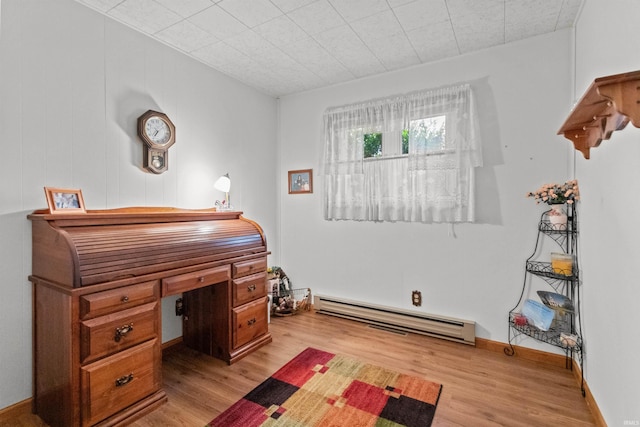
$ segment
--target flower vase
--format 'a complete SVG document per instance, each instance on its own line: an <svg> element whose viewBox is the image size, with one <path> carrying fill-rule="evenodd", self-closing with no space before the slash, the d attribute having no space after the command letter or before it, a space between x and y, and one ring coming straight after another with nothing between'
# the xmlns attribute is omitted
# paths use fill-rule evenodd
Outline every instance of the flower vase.
<svg viewBox="0 0 640 427"><path fill-rule="evenodd" d="M558 230L566 230L568 217L567 216L563 209L564 204L550 204L551 209L547 213L548 219L551 224L553 229Z"/></svg>

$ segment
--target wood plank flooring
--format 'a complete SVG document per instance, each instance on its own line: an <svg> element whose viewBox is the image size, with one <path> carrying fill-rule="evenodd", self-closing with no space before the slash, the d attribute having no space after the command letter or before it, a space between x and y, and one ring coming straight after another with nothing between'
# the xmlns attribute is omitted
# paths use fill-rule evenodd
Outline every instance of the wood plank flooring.
<svg viewBox="0 0 640 427"><path fill-rule="evenodd" d="M550 426L592 426L596 425L571 371L539 362L533 362L478 348L414 334L403 335L371 328L364 324L310 312L294 316L272 318L271 327L273 342L229 367L223 362L179 345L166 350L163 359L163 379L169 402L132 424L137 427L166 426L203 426L307 347L314 347L334 353L341 353L364 361L444 384L433 426L507 426L511 427ZM16 426L44 426L38 417L31 415L16 420Z"/></svg>

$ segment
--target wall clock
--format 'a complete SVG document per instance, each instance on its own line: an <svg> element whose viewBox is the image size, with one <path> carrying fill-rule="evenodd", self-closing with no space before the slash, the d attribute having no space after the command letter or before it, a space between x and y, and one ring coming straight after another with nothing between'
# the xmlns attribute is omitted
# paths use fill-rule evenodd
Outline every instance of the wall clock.
<svg viewBox="0 0 640 427"><path fill-rule="evenodd" d="M160 174L168 169L168 150L175 142L175 126L165 113L149 110L138 118L138 135L144 143L143 150L143 167L153 173Z"/></svg>

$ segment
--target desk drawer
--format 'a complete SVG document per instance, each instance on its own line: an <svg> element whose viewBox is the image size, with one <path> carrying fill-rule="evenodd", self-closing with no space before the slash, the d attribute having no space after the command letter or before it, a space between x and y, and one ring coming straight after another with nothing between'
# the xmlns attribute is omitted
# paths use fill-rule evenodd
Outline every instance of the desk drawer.
<svg viewBox="0 0 640 427"><path fill-rule="evenodd" d="M152 281L101 292L98 292L80 297L80 313L81 319L93 318L157 300L159 299L159 289L156 281Z"/></svg>
<svg viewBox="0 0 640 427"><path fill-rule="evenodd" d="M233 280L233 306L235 307L254 300L258 298L266 296L266 272L256 274Z"/></svg>
<svg viewBox="0 0 640 427"><path fill-rule="evenodd" d="M268 329L267 314L267 302L266 298L261 298L255 301L233 309L232 312L233 321L232 321L234 333L233 334L233 348L237 348L266 333Z"/></svg>
<svg viewBox="0 0 640 427"><path fill-rule="evenodd" d="M230 269L228 265L197 271L166 278L162 280L162 296L165 297L169 295L178 294L217 283L228 281L230 278Z"/></svg>
<svg viewBox="0 0 640 427"><path fill-rule="evenodd" d="M142 342L158 336L159 332L159 302L154 302L108 315L84 321L80 324L81 363L87 363L133 346Z"/></svg>
<svg viewBox="0 0 640 427"><path fill-rule="evenodd" d="M233 264L233 277L235 278L245 276L262 272L266 273L267 267L267 261L266 256L262 258L254 259L246 261L238 262Z"/></svg>
<svg viewBox="0 0 640 427"><path fill-rule="evenodd" d="M158 390L162 384L160 343L157 338L81 368L81 397L82 425L87 426L92 425L114 414Z"/></svg>

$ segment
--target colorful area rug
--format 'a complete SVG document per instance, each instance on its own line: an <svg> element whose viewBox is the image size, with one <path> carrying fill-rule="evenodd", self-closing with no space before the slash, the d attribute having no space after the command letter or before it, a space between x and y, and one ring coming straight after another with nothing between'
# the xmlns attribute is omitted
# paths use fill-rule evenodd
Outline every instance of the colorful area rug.
<svg viewBox="0 0 640 427"><path fill-rule="evenodd" d="M387 427L428 427L432 424L442 385L368 364L346 357L311 348L307 348L270 377L208 424L215 427L250 427L265 426L326 427L337 426L362 427L366 426Z"/></svg>

